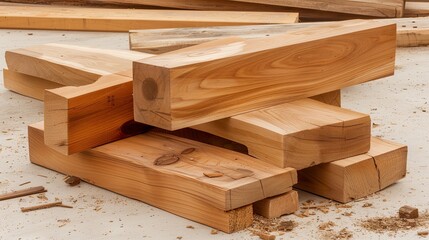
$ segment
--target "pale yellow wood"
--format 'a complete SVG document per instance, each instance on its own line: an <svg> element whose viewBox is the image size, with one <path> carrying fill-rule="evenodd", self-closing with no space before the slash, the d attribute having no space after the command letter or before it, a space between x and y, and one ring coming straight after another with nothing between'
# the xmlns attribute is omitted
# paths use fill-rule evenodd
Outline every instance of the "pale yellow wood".
<svg viewBox="0 0 429 240"><path fill-rule="evenodd" d="M68 156L59 154L55 151L43 146L43 124L31 125L29 132L37 132L36 139L30 135L30 143L37 140L37 147L32 146L30 152L32 161L42 165L44 163L58 167L57 171L76 176L95 184L99 184L105 187L117 184L113 191L119 190L124 193L131 191L130 195L135 194L132 188L140 188L142 200L158 207L165 208L159 204L177 203L183 197L197 201L203 201L207 206L211 206L221 210L230 210L245 206L259 200L287 192L293 184L297 182L296 170L291 168L284 169L274 167L243 154L167 134L151 132L117 141L80 153ZM173 154L179 158L178 162L168 165L154 165L154 161L165 154ZM117 177L115 184L111 180L103 182L103 178L93 179L90 174ZM204 173L215 171L222 173L222 177L214 178L205 177ZM140 181L137 185L132 184L128 187L124 186L127 180L121 178L128 178L132 181ZM185 150L191 148L195 150L188 154L180 154ZM252 174L242 175L240 169L246 170ZM119 185L124 187L121 191ZM188 202L183 204L193 204Z"/></svg>
<svg viewBox="0 0 429 240"><path fill-rule="evenodd" d="M391 185L406 176L407 150L407 146L376 138L371 138L371 148L368 153L330 163L323 164L299 171L299 182L295 187L341 202L349 202L369 195Z"/></svg>
<svg viewBox="0 0 429 240"><path fill-rule="evenodd" d="M233 1L255 3L260 3L272 5L292 7L325 11L345 13L378 17L402 17L404 9L404 0L332 0L231 0Z"/></svg>
<svg viewBox="0 0 429 240"><path fill-rule="evenodd" d="M38 78L14 72L7 69L3 69L3 79L4 87L12 91L28 97L35 98L35 99L43 101L44 97L44 89L52 89L62 87L62 85L57 83Z"/></svg>
<svg viewBox="0 0 429 240"><path fill-rule="evenodd" d="M126 50L117 50L101 49L61 44L44 44L6 51L5 57L9 70L48 80L54 82L64 85L78 86L93 83L97 81L102 76L113 74L128 75L131 74L122 72L132 69L132 61L146 58L154 55Z"/></svg>
<svg viewBox="0 0 429 240"><path fill-rule="evenodd" d="M14 6L6 5L0 8L0 28L47 29L111 31L127 31L131 29L150 29L180 27L217 26L255 24L278 23L290 23L297 22L298 18L298 13L276 12L250 12L228 11L198 11L176 10L119 9L112 9L75 7L34 5L29 4L27 5L18 5Z"/></svg>
<svg viewBox="0 0 429 240"><path fill-rule="evenodd" d="M193 126L193 128L243 144L248 148L249 154L259 159L280 167L292 167L298 170L326 162L330 162L367 152L370 148L371 126L371 121L368 115L355 112L326 104L310 99L303 99L244 114L199 125Z"/></svg>
<svg viewBox="0 0 429 240"><path fill-rule="evenodd" d="M208 122L275 105L320 94L393 74L396 45L396 26L364 21L345 21L301 30L267 38L250 39L230 38L209 42L134 62L134 117L137 121L169 130L173 130Z"/></svg>
<svg viewBox="0 0 429 240"><path fill-rule="evenodd" d="M424 17L429 16L429 2L417 2L407 1L405 7L404 13L404 17Z"/></svg>
<svg viewBox="0 0 429 240"><path fill-rule="evenodd" d="M131 198L139 200L172 213L223 231L228 233L241 230L251 225L253 217L251 205L229 211L224 211L212 205L203 198L198 197L201 193L191 194L187 180L183 181L183 186L176 189L169 188L170 180L158 176L165 175L163 171L155 170L144 167L137 161L125 158L121 158L104 153L102 149L95 149L85 152L68 156L63 155L48 147L44 144L43 135L43 122L29 126L29 142L30 160L34 163L39 165L62 173L68 175L76 176L87 182ZM172 174L169 178L173 179L173 184L180 179ZM214 196L209 192L210 197Z"/></svg>
<svg viewBox="0 0 429 240"><path fill-rule="evenodd" d="M181 28L163 29L141 30L130 30L129 35L130 49L143 52L152 53L163 53L223 38L227 37L236 36L247 39L266 37L278 35L287 32L295 30L330 23L328 22L313 22L311 23L281 24L255 25L239 26L206 27L202 28ZM429 17L422 17L420 18L406 18L382 19L372 20L379 22L397 24L397 46L402 47L425 45L429 43Z"/></svg>
<svg viewBox="0 0 429 240"><path fill-rule="evenodd" d="M284 194L283 194L258 201L253 204L253 211L257 214L269 219L276 218L280 217L284 215L293 213L299 209L299 200L297 191L293 190Z"/></svg>

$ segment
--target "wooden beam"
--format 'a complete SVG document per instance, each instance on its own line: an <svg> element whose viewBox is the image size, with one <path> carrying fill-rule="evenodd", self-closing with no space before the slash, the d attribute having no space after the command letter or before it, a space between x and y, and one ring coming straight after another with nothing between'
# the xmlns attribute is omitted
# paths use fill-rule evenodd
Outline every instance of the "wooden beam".
<svg viewBox="0 0 429 240"><path fill-rule="evenodd" d="M214 41L164 54L134 62L134 117L137 121L169 130L173 130L208 122L283 103L315 95L383 77L393 74L396 45L396 26L364 21L346 21L307 29L263 39L251 39L231 38Z"/></svg>
<svg viewBox="0 0 429 240"><path fill-rule="evenodd" d="M39 123L29 126L29 138L30 160L34 163L68 175L72 175L90 183L112 191L144 202L172 213L229 233L243 229L252 223L252 208L245 202L251 202L260 197L274 196L276 192L286 192L296 181L296 171L292 169L279 169L260 162L245 155L184 139L157 133L149 133L125 139L80 153L68 156L59 153L44 144L43 123ZM188 148L195 148L194 152L180 156L179 162L170 165L160 166L153 165L153 161L165 153L171 154L175 152L179 153ZM218 171L225 174L218 178L205 178L204 173L209 171ZM249 177L239 178L250 172L237 169L246 169L252 171L253 175Z"/></svg>
<svg viewBox="0 0 429 240"><path fill-rule="evenodd" d="M336 12L353 14L370 16L379 17L402 17L404 8L405 0L386 0L382 1L374 0L298 0L300 1L292 0L233 0L231 1L254 3L261 3L271 5L290 7L309 9Z"/></svg>
<svg viewBox="0 0 429 240"><path fill-rule="evenodd" d="M404 17L425 17L429 16L429 2L419 2L407 1L405 7L404 13Z"/></svg>
<svg viewBox="0 0 429 240"><path fill-rule="evenodd" d="M293 213L299 209L299 200L297 191L292 190L292 191L276 196L261 200L253 204L253 211L257 214L269 219L281 217L281 216Z"/></svg>
<svg viewBox="0 0 429 240"><path fill-rule="evenodd" d="M371 148L368 153L329 163L323 164L299 171L299 182L296 187L315 194L344 203L370 195L391 185L406 176L407 150L407 146L384 140L377 138L372 138L371 143Z"/></svg>
<svg viewBox="0 0 429 240"><path fill-rule="evenodd" d="M201 11L173 10L122 9L112 9L57 6L36 5L27 4L29 5L5 5L0 7L0 28L34 29L61 30L113 31L127 31L131 29L150 29L180 27L216 26L235 25L278 23L290 23L297 22L298 18L298 13L276 12L269 12Z"/></svg>
<svg viewBox="0 0 429 240"><path fill-rule="evenodd" d="M14 72L7 69L3 69L3 79L4 87L19 94L39 100L43 101L44 97L44 93L45 89L52 89L62 87L62 85L60 84L35 77Z"/></svg>
<svg viewBox="0 0 429 240"><path fill-rule="evenodd" d="M247 39L268 37L286 33L291 31L330 23L328 22L311 23L281 24L256 25L240 26L207 27L199 28L181 28L163 29L141 30L131 30L129 33L130 49L148 53L163 53L227 37L236 36ZM429 44L429 17L422 17L420 18L402 18L375 20L374 21L385 23L397 24L397 47L419 46Z"/></svg>
<svg viewBox="0 0 429 240"><path fill-rule="evenodd" d="M64 165L64 169L69 171L68 175L76 176L84 180L90 176L82 175L81 168L73 161L88 161L89 172L93 172L97 165L101 171L114 172L116 168L109 169L109 162L126 165L138 172L139 179L146 188L142 186L142 191L146 191L156 185L159 192L168 196L167 192L172 191L170 196L174 196L173 192L177 194L190 194L221 210L230 210L247 205L265 198L287 192L292 185L296 183L296 170L291 168L282 169L274 167L243 154L167 134L151 132L113 142L81 153L72 155L68 157L64 155L63 160L71 162ZM223 175L218 178L211 178L204 176L208 172L217 172ZM43 125L39 124L30 126L30 130L37 127L39 133L42 133ZM130 172L129 176L136 173ZM110 184L110 180L104 184ZM63 161L58 159L59 163Z"/></svg>
<svg viewBox="0 0 429 240"><path fill-rule="evenodd" d="M77 86L89 84L96 82L100 77L113 74L117 74L127 76L131 74L125 71L132 69L132 61L154 56L149 54L126 50L117 50L101 49L61 44L44 44L6 51L5 57L8 68L12 71L44 79L64 85L69 86Z"/></svg>
<svg viewBox="0 0 429 240"><path fill-rule="evenodd" d="M371 121L368 115L355 112L309 99L303 99L244 114L199 125L193 126L193 128L243 144L247 147L250 155L279 167L292 167L298 170L310 167L325 162L329 162L365 153L370 149L371 127Z"/></svg>

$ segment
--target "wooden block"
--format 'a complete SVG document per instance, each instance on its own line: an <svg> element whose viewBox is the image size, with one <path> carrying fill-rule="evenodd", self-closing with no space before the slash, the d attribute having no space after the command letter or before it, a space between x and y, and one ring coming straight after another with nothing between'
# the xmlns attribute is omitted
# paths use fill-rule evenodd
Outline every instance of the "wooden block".
<svg viewBox="0 0 429 240"><path fill-rule="evenodd" d="M337 90L329 92L311 97L311 99L317 100L317 101L331 105L339 107L341 107L341 90Z"/></svg>
<svg viewBox="0 0 429 240"><path fill-rule="evenodd" d="M298 18L298 13L276 12L269 12L207 11L167 10L127 9L112 9L57 6L35 5L28 4L24 5L5 5L0 7L0 28L7 28L30 29L73 30L104 31L127 31L131 29L150 29L180 27L216 26L235 25L257 24L276 23L290 23L297 22Z"/></svg>
<svg viewBox="0 0 429 240"><path fill-rule="evenodd" d="M325 26L298 30L293 34L285 34L263 39L251 39L231 38L214 41L164 54L134 62L134 117L137 121L169 130L173 130L208 122L283 103L312 96L390 75L394 72L396 26L362 21L348 21Z"/></svg>
<svg viewBox="0 0 429 240"><path fill-rule="evenodd" d="M405 7L404 13L404 17L425 17L429 16L429 2L419 2L407 1Z"/></svg>
<svg viewBox="0 0 429 240"><path fill-rule="evenodd" d="M344 203L367 196L391 185L406 176L407 146L388 141L377 138L371 138L371 148L368 153L345 159L325 164L323 164L299 171L299 182L296 187L315 194Z"/></svg>
<svg viewBox="0 0 429 240"><path fill-rule="evenodd" d="M4 87L10 90L25 96L33 98L39 100L43 101L44 97L44 90L49 89L58 88L63 85L57 83L38 78L14 72L7 69L3 69L3 79Z"/></svg>
<svg viewBox="0 0 429 240"><path fill-rule="evenodd" d="M368 115L355 112L326 104L310 99L303 99L248 113L195 126L193 128L243 144L247 147L250 155L279 167L292 167L298 170L322 163L329 162L365 153L370 149L371 121Z"/></svg>
<svg viewBox="0 0 429 240"><path fill-rule="evenodd" d="M163 53L227 37L236 36L247 39L268 37L277 35L299 29L326 24L330 22L314 22L310 23L280 24L237 26L208 27L200 28L184 28L162 29L140 30L131 30L129 33L130 49L143 52L152 53ZM429 17L421 18L406 18L382 19L372 20L379 22L397 24L397 46L402 47L425 45L429 43L428 37L429 27Z"/></svg>
<svg viewBox="0 0 429 240"><path fill-rule="evenodd" d="M255 3L261 3L271 5L291 7L336 12L370 16L379 17L402 17L403 14L405 1L403 0L386 0L382 1L374 0L303 0L298 1L294 0L231 0L233 1Z"/></svg>
<svg viewBox="0 0 429 240"><path fill-rule="evenodd" d="M418 209L417 208L406 205L403 205L399 210L399 216L400 218L411 219L415 219L419 217Z"/></svg>
<svg viewBox="0 0 429 240"><path fill-rule="evenodd" d="M132 69L132 61L141 59L153 56L154 55L126 50L117 50L101 49L60 44L44 44L6 51L5 57L9 70L20 73L44 79L64 85L69 86L77 86L89 84L96 82L100 77L113 74L117 74L127 76L126 71Z"/></svg>
<svg viewBox="0 0 429 240"><path fill-rule="evenodd" d="M296 181L296 170L291 168L284 169L274 167L243 154L178 137L162 133L150 132L114 142L80 153L68 156L60 154L43 146L43 123L38 123L29 127L29 132L38 137L30 137L30 143L37 147L33 147L30 153L32 161L61 172L101 186L130 197L137 198L152 205L163 208L162 204L174 203L182 198L192 198L219 209L226 211L238 208L266 198L287 192ZM218 172L224 174L220 177L216 178L204 177L206 172ZM192 207L192 202L183 203ZM139 189L138 193L134 192L135 188ZM168 164L169 159L174 163Z"/></svg>
<svg viewBox="0 0 429 240"><path fill-rule="evenodd" d="M254 203L253 208L254 213L270 219L279 217L284 215L293 213L299 209L299 205L298 192L293 190L284 194L268 198Z"/></svg>

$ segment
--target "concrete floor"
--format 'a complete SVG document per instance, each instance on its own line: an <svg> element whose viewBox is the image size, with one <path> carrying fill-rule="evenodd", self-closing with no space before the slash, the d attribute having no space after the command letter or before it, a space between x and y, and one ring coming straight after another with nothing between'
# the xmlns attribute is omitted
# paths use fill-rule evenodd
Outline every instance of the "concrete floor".
<svg viewBox="0 0 429 240"><path fill-rule="evenodd" d="M60 198L65 204L73 205L74 209L55 208L26 213L20 212L20 207L29 206L47 202L34 196L0 202L0 239L176 239L181 236L183 240L190 239L259 239L246 230L230 235L221 233L214 235L210 234L211 228L201 225L147 205L85 183L72 187L65 185L61 174L30 164L28 158L27 125L39 121L43 120L43 103L8 91L0 85L0 123L0 193L18 189L21 183L31 181L26 187L42 185L48 189L46 196L50 202ZM334 211L327 214L318 211L310 217L300 218L293 215L283 219L298 221L299 227L276 239L322 239L322 232L318 230L318 224L331 220L337 224L334 230L339 230L346 227L353 233L353 239L419 239L417 231L426 229L416 229L394 233L376 234L365 230L358 226L360 220L370 217L395 215L399 207L405 204L416 206L420 211L429 209L429 107L428 103L429 91L429 47L399 49L397 55L397 70L395 76L343 90L343 107L370 114L377 127L373 128L373 134L409 145L408 176L403 180L379 193L372 195L363 201L352 203L352 216L346 217ZM4 52L9 49L38 44L57 42L105 48L128 49L128 36L124 33L99 33L77 32L0 30L0 69L5 68ZM318 201L322 198L300 191L301 202L310 199ZM373 207L361 208L364 202L372 203ZM191 224L195 229L186 228Z"/></svg>

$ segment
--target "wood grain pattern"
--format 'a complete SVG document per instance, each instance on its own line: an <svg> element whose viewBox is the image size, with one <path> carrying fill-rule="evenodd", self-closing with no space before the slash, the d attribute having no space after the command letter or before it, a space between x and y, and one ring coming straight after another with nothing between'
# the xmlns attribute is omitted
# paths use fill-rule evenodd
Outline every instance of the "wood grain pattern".
<svg viewBox="0 0 429 240"><path fill-rule="evenodd" d="M299 171L299 182L296 187L315 194L344 203L367 196L391 185L406 176L407 150L407 146L384 140L377 138L371 138L371 148L368 153L330 163L323 164Z"/></svg>
<svg viewBox="0 0 429 240"><path fill-rule="evenodd" d="M419 2L407 1L405 7L404 13L404 17L425 17L429 16L429 2Z"/></svg>
<svg viewBox="0 0 429 240"><path fill-rule="evenodd" d="M43 101L44 97L44 93L45 89L52 89L62 87L62 85L54 82L49 81L39 78L14 72L7 69L3 69L3 83L5 88L22 95Z"/></svg>
<svg viewBox="0 0 429 240"><path fill-rule="evenodd" d="M5 28L67 30L113 31L127 31L131 29L150 29L180 27L217 26L255 24L278 23L290 23L297 22L298 18L298 13L276 12L267 12L207 11L167 10L127 9L110 9L58 6L33 5L29 4L27 5L5 5L0 7L0 27Z"/></svg>
<svg viewBox="0 0 429 240"><path fill-rule="evenodd" d="M396 26L364 21L347 21L310 28L262 39L251 39L231 38L213 41L134 62L134 117L137 121L169 130L173 130L208 122L275 105L320 94L393 74L396 45Z"/></svg>
<svg viewBox="0 0 429 240"><path fill-rule="evenodd" d="M156 53L158 54L176 50L187 47L227 37L236 36L247 39L267 37L278 35L291 31L304 28L326 24L330 22L314 22L310 23L282 24L253 25L241 26L206 27L200 28L183 28L163 29L141 30L131 30L129 33L130 49L148 53ZM420 18L406 18L382 19L372 20L384 23L397 24L397 46L401 47L416 46L424 45L428 44L429 17L422 17Z"/></svg>
<svg viewBox="0 0 429 240"><path fill-rule="evenodd" d="M243 144L247 147L250 155L279 167L292 167L299 170L325 162L329 162L365 153L370 149L371 121L368 115L355 112L309 99L303 99L244 114L199 125L193 126L193 128Z"/></svg>
<svg viewBox="0 0 429 240"><path fill-rule="evenodd" d="M89 84L96 82L100 77L112 74L129 75L126 71L132 69L132 61L141 59L153 56L154 55L126 50L114 50L93 48L62 44L44 44L6 51L5 56L6 62L9 70L48 80L57 83L68 86L77 86Z"/></svg>
<svg viewBox="0 0 429 240"><path fill-rule="evenodd" d="M382 1L376 0L231 0L233 1L255 3L261 3L279 6L283 6L300 8L318 10L353 14L380 17L402 17L403 14L405 1L403 0L386 0Z"/></svg>
<svg viewBox="0 0 429 240"><path fill-rule="evenodd" d="M293 191L288 192L284 194L268 198L254 203L253 206L253 211L257 214L269 219L281 217L281 216L293 213L299 209L299 200L297 191L291 190Z"/></svg>
<svg viewBox="0 0 429 240"><path fill-rule="evenodd" d="M107 156L95 149L87 152L75 154L70 156L65 156L46 146L43 139L43 123L36 125L29 126L29 138L30 160L35 164L69 175L77 176L87 182L128 197L139 200L177 215L209 226L225 232L230 233L241 230L251 225L253 220L253 213L251 205L228 211L221 210L211 205L203 199L199 198L192 194L186 192L185 188L179 191L169 188L163 181L153 180L149 182L148 178L156 177L157 173L141 167L136 167L135 161L124 159L119 159L113 156Z"/></svg>
<svg viewBox="0 0 429 240"><path fill-rule="evenodd" d="M286 169L276 168L243 154L166 134L151 132L121 140L80 153L68 156L62 155L47 147L43 143L43 123L39 123L29 127L30 137L30 151L31 161L40 165L68 174L127 196L138 199L168 211L177 212L174 208L182 205L194 207L193 202L225 211L242 207L262 199L287 192L293 184L297 182L296 170L290 168ZM166 154L176 154L180 160L174 164L158 166L154 165L154 160ZM209 171L217 171L223 173L223 177L213 178L204 177L203 173ZM180 153L189 148L195 149L192 153L186 154ZM251 174L242 175L245 170Z"/></svg>

